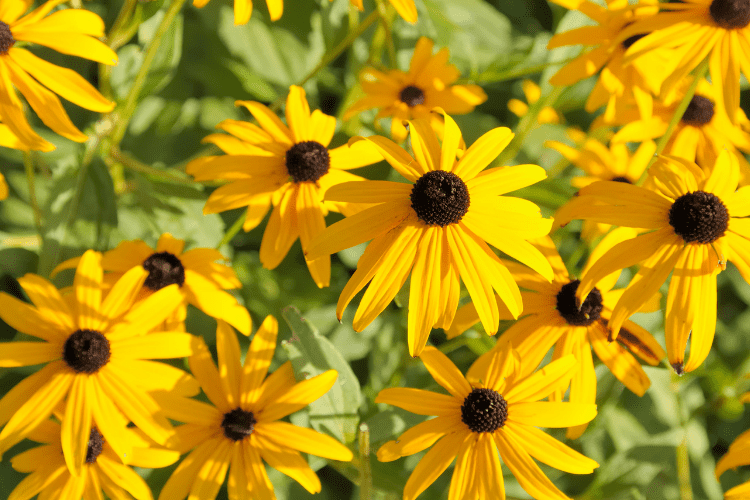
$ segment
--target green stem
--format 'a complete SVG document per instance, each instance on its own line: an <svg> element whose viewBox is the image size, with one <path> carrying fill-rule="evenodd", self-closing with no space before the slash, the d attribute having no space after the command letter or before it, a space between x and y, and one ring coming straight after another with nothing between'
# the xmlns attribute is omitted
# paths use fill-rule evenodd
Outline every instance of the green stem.
<svg viewBox="0 0 750 500"><path fill-rule="evenodd" d="M708 71L709 63L709 57L706 57L696 70L694 74L694 79L691 84L682 100L676 109L673 115L665 134L661 137L657 143L657 148L654 156L651 160L648 166L644 171L638 181L636 185L642 185L646 178L649 170L657 158L663 151L671 138L678 124L682 118L694 95L698 85L705 77Z"/></svg>
<svg viewBox="0 0 750 500"><path fill-rule="evenodd" d="M245 213L239 217L225 234L221 241L219 243L216 248L219 249L230 242L234 237L239 232L242 227L245 220Z"/></svg>
<svg viewBox="0 0 750 500"><path fill-rule="evenodd" d="M28 182L30 203L31 204L33 213L35 226L39 235L40 241L42 237L42 214L37 200L35 186L34 164L32 154L32 153L26 150L23 154L23 161Z"/></svg>
<svg viewBox="0 0 750 500"><path fill-rule="evenodd" d="M552 66L564 65L578 57L574 57L559 61L550 62L538 65L519 68L515 67L512 69L500 72L485 72L468 79L460 79L455 82L456 84L479 83L498 83L540 73Z"/></svg>
<svg viewBox="0 0 750 500"><path fill-rule="evenodd" d="M345 38L337 45L324 55L320 62L299 82L295 85L302 86L311 79L321 70L330 64L342 53L380 17L377 8L361 22L354 31L349 32ZM274 111L278 111L286 99L286 94L280 96L271 104L270 109Z"/></svg>
<svg viewBox="0 0 750 500"><path fill-rule="evenodd" d="M680 494L680 500L693 500L693 495L690 474L690 465L687 444L687 424L680 391L680 376L671 371L671 383L672 389L675 394L676 404L676 410L678 413L678 417L683 433L683 437L680 443L676 448L676 464Z"/></svg>
<svg viewBox="0 0 750 500"><path fill-rule="evenodd" d="M131 118L138 104L141 91L146 81L151 66L158 52L162 38L172 24L174 19L184 4L186 0L172 0L148 47L142 64L130 90L125 103L117 114L117 119L113 133L111 144L115 147L119 147L128 127Z"/></svg>
<svg viewBox="0 0 750 500"><path fill-rule="evenodd" d="M359 427L359 432L358 437L360 465L359 490L359 496L360 500L370 500L372 497L372 474L370 458L370 441L369 428L366 423L361 423Z"/></svg>
<svg viewBox="0 0 750 500"><path fill-rule="evenodd" d="M187 178L175 174L168 170L163 170L152 167L142 162L123 152L116 147L112 147L109 152L109 158L132 170L173 183L194 185L195 182Z"/></svg>
<svg viewBox="0 0 750 500"><path fill-rule="evenodd" d="M380 20L380 24L384 31L385 43L387 50L389 59L390 67L395 68L397 64L397 62L394 42L393 40L391 26L392 16L389 15L387 6L383 0L377 0L377 9L379 13Z"/></svg>

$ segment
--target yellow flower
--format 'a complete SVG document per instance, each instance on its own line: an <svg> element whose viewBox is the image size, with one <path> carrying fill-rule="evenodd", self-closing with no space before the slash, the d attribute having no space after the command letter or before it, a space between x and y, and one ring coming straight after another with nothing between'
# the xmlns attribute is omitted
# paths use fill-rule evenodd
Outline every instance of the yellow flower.
<svg viewBox="0 0 750 500"><path fill-rule="evenodd" d="M72 70L60 67L45 61L24 48L14 47L15 42L28 42L45 46L65 54L81 57L101 63L110 65L117 64L117 55L106 45L96 38L104 36L104 23L98 15L84 9L63 9L47 15L65 0L50 0L25 16L20 16L32 3L20 0L0 0L0 119L28 149L50 151L55 147L33 131L24 115L23 104L16 93L16 89L22 94L30 106L43 122L58 134L78 142L83 142L88 138L73 125L56 94L77 105L96 112L108 112L114 108L114 103L107 100L83 78Z"/></svg>
<svg viewBox="0 0 750 500"><path fill-rule="evenodd" d="M242 286L231 267L214 262L225 259L218 250L207 248L196 248L183 253L185 240L176 239L170 233L163 233L159 239L155 250L141 240L125 241L120 243L117 248L104 253L102 261L103 270L107 272L104 276L104 286L113 284L134 267L141 267L149 273L137 298L142 299L169 285L176 284L183 299L181 304L167 319L167 330L183 330L188 304L193 305L212 317L226 321L247 336L251 330L251 319L247 309L238 304L236 298L223 290L240 288ZM52 276L64 269L76 268L81 258L73 258L62 263L53 270Z"/></svg>
<svg viewBox="0 0 750 500"><path fill-rule="evenodd" d="M422 36L417 42L408 73L395 69L383 72L373 68L367 68L362 71L359 78L362 88L367 96L354 103L345 113L344 121L363 111L375 108L379 109L376 120L386 117L391 117L391 137L397 142L403 142L408 134L403 122L415 118L430 119L436 132L442 130L443 125L439 115L430 112L433 108L440 107L452 115L469 113L478 105L487 100L487 94L478 85L452 85L461 75L456 67L447 63L449 56L448 48L443 48L433 55L433 41Z"/></svg>
<svg viewBox="0 0 750 500"><path fill-rule="evenodd" d="M234 0L234 25L244 25L250 20L253 7L252 0ZM283 14L283 0L266 0L266 2L271 20L274 21L278 20ZM209 0L193 0L193 5L198 8L201 8L208 4Z"/></svg>
<svg viewBox="0 0 750 500"><path fill-rule="evenodd" d="M558 151L570 162L584 171L588 175L571 178L571 184L579 189L599 180L608 180L633 184L637 183L641 176L648 166L656 150L656 144L650 140L645 140L633 155L624 143L611 143L609 148L594 138L588 138L581 147L575 148L556 141L547 141L544 145ZM611 225L585 220L581 233L581 238L585 241L590 243L608 232Z"/></svg>
<svg viewBox="0 0 750 500"><path fill-rule="evenodd" d="M462 134L453 119L445 113L445 135L441 147L428 120L409 121L414 157L387 138L376 136L365 138L376 145L390 165L410 182L370 181L340 184L328 191L327 199L343 202L364 202L378 204L334 224L321 233L309 250L308 258L317 258L372 240L359 261L357 270L344 288L337 305L337 315L340 320L347 303L372 279L354 317L354 330L361 331L389 304L411 272L411 284L408 311L408 339L410 355L417 357L424 347L432 327L449 328L458 304L461 278L466 286L487 332L496 333L500 314L492 290L497 292L515 318L522 312L521 293L510 274L487 244L492 245L550 279L553 272L545 257L525 240L548 235L552 220L542 218L538 207L529 201L501 195L545 179L546 172L537 165L522 165L482 170L497 157L514 136L509 129L501 127L484 134L456 161Z"/></svg>
<svg viewBox="0 0 750 500"><path fill-rule="evenodd" d="M618 244L595 262L582 277L576 294L579 301L584 300L597 282L616 270L641 263L640 269L614 307L610 323L611 341L616 337L624 321L639 309L643 303L655 293L671 273L672 275L667 298L665 329L668 358L676 372L691 371L700 366L709 353L715 332L717 308L716 277L731 259L746 280L750 280L750 218L750 195L745 188L736 191L739 178L737 159L726 151L721 153L708 176L694 163L675 157L661 157L650 169L653 189L609 181L596 182L580 190L579 195L557 213L559 222L564 223L577 217L609 224L644 229L649 232ZM689 338L691 342L689 359L685 364L684 353Z"/></svg>
<svg viewBox="0 0 750 500"><path fill-rule="evenodd" d="M550 237L533 242L551 262L555 275L551 284L539 276L528 272L523 266L510 262L505 263L521 287L530 290L522 293L525 317L515 323L499 337L496 346L477 360L467 374L468 380L480 380L496 352L511 344L524 362L523 375L530 374L541 362L551 348L555 346L553 360L571 354L575 356L580 368L571 379L569 401L579 403L596 403L596 377L591 349L619 380L637 395L642 396L650 385L650 380L638 362L626 347L651 365L657 365L665 355L664 351L648 332L631 321L625 321L616 342L609 343L608 323L612 315L612 309L624 290L612 290L620 273L614 273L598 282L581 307L577 307L575 292L581 282L568 273ZM449 338L455 337L479 321L476 310L471 303L458 310L452 328L446 332ZM584 271L613 245L631 236L632 230L623 228L611 232L597 247ZM580 437L588 424L568 428L567 437L573 439ZM659 309L659 293L642 310L654 311ZM568 387L563 386L551 396L552 400L561 400ZM502 319L512 319L505 310Z"/></svg>
<svg viewBox="0 0 750 500"><path fill-rule="evenodd" d="M565 356L533 374L525 374L521 357L510 348L494 351L490 361L481 372L479 381L469 382L447 357L435 348L427 347L420 357L435 381L451 394L447 395L411 388L391 388L382 390L376 399L376 403L387 403L420 415L438 415L407 430L397 440L386 443L376 452L379 461L391 461L420 452L432 446L416 466L406 484L403 496L404 500L414 500L456 459L448 497L452 500L481 498L505 500L505 493L500 458L525 490L534 498L569 499L554 486L531 457L552 467L574 474L588 474L598 467L597 463L549 436L536 427L565 427L587 423L596 416L596 404L539 401L557 390L563 390L575 373L576 363L573 356Z"/></svg>
<svg viewBox="0 0 750 500"><path fill-rule="evenodd" d="M132 307L133 302L148 274L142 267L132 268L116 282L109 293L103 296L101 254L88 250L81 259L76 272L72 293L63 298L51 282L30 273L18 280L34 306L0 292L0 318L20 332L39 338L44 342L6 342L0 350L0 367L15 367L45 364L42 369L20 382L0 400L0 422L5 424L0 436L0 454L22 440L46 420L59 403L67 397L62 424L62 446L67 466L75 475L80 476L86 455L87 443L93 422L118 455L126 461L130 455L129 446L112 416L120 412L157 443L164 444L174 438L174 430L149 392L157 390L172 390L185 395L196 394L198 387L194 379L178 368L148 360L185 357L192 354L196 338L184 332L152 332L180 303L182 298L176 286L167 287Z"/></svg>
<svg viewBox="0 0 750 500"><path fill-rule="evenodd" d="M519 118L525 116L529 108L528 104L535 104L541 98L541 89L534 81L526 79L522 83L522 89L528 103L527 104L520 100L514 98L509 100L507 105L509 110ZM549 106L545 106L539 113L536 121L541 124L548 123L556 124L561 122L561 118L555 109Z"/></svg>
<svg viewBox="0 0 750 500"><path fill-rule="evenodd" d="M225 120L217 126L233 135L213 134L205 138L203 142L212 142L224 150L228 155L203 158L191 162L186 169L197 181L226 180L230 182L214 191L209 198L204 209L205 214L220 212L246 206L248 210L243 228L246 232L255 228L264 218L271 204L274 208L263 236L260 251L260 260L264 267L272 270L281 263L293 243L299 238L304 252L310 243L325 227L324 217L330 210L350 214L359 209L355 204L323 203L323 196L328 189L339 183L364 179L345 171L381 161L382 157L374 148L364 143L351 147L344 145L334 149L328 149L336 124L336 119L317 110L311 113L303 89L292 85L287 101L286 112L287 126L265 106L257 102L237 101L253 114L260 126L235 120ZM318 287L328 286L330 279L330 257L307 259L307 265Z"/></svg>
<svg viewBox="0 0 750 500"><path fill-rule="evenodd" d="M389 0L390 2L401 17L408 22L413 24L417 22L417 9L414 0ZM363 0L350 0L352 5L356 6L360 11L364 10L363 4Z"/></svg>
<svg viewBox="0 0 750 500"><path fill-rule="evenodd" d="M11 459L13 469L28 474L9 495L8 500L28 500L39 493L39 498L68 500L84 498L89 499L102 498L102 490L110 498L148 500L152 498L150 488L140 475L125 465L109 443L95 426L91 428L85 451L86 460L79 476L72 475L65 465L61 444L61 425L51 420L47 420L29 434L28 438L43 445L18 454ZM151 448L151 442L135 430L126 427L127 421L122 419L119 431L121 440L128 443L132 451L129 461L130 465L149 468L167 467L179 459L179 453L170 450Z"/></svg>
<svg viewBox="0 0 750 500"><path fill-rule="evenodd" d="M725 455L723 455L716 465L715 475L717 482L723 473L730 469L735 469L740 466L750 465L750 431L745 431L733 441ZM724 495L724 500L747 500L750 496L750 480L726 491ZM746 393L741 396L740 400L744 403L750 402L750 393Z"/></svg>
<svg viewBox="0 0 750 500"><path fill-rule="evenodd" d="M310 429L295 426L280 419L303 408L323 395L331 388L338 376L334 369L297 383L289 361L265 379L276 345L278 325L274 317L268 316L255 334L242 366L239 346L235 333L226 323L219 321L217 331L218 371L205 345L190 358L190 366L211 404L190 399L165 396L167 414L172 418L187 423L175 429L180 438L179 452L193 450L181 463L166 483L159 496L159 500L181 500L187 496L207 500L215 498L229 469L228 493L231 500L252 498L272 500L276 498L264 467L263 462L296 480L310 493L321 492L320 481L299 452L307 453L334 460L349 461L353 456L350 450L334 439Z"/></svg>

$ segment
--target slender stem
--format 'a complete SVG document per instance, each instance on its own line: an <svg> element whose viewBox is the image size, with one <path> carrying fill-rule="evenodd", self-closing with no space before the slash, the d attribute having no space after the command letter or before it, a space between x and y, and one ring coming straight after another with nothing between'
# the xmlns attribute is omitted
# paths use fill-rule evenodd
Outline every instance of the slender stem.
<svg viewBox="0 0 750 500"><path fill-rule="evenodd" d="M359 447L360 468L359 495L360 500L370 500L372 497L372 474L370 458L370 441L369 428L366 423L361 423L359 427L358 441Z"/></svg>
<svg viewBox="0 0 750 500"><path fill-rule="evenodd" d="M361 22L354 31L349 32L345 38L336 46L323 56L322 60L296 85L301 86L311 79L321 70L330 64L342 53L380 17L377 8ZM286 98L286 94L280 96L271 104L270 109L277 112L281 107Z"/></svg>
<svg viewBox="0 0 750 500"><path fill-rule="evenodd" d="M128 127L131 118L137 106L141 91L146 81L151 66L158 52L163 36L168 30L177 14L180 11L186 0L172 0L148 47L142 64L130 90L125 103L117 114L117 121L112 135L112 139L111 143L114 147L118 147L124 136Z"/></svg>
<svg viewBox="0 0 750 500"><path fill-rule="evenodd" d="M646 178L649 170L655 161L658 155L662 153L672 136L678 124L682 118L694 95L698 85L705 77L708 71L709 63L708 55L698 67L694 74L694 79L691 84L682 100L676 109L666 131L657 143L657 148L654 156L651 160L648 166L641 175L637 183L638 185L642 185Z"/></svg>
<svg viewBox="0 0 750 500"><path fill-rule="evenodd" d="M245 213L238 218L226 233L222 239L219 243L216 248L219 249L230 242L234 237L238 233L242 227L245 220Z"/></svg>
<svg viewBox="0 0 750 500"><path fill-rule="evenodd" d="M23 161L27 178L29 189L30 204L31 204L33 213L35 226L39 235L40 241L42 237L42 214L36 197L35 180L35 171L32 153L28 151L24 151L23 156Z"/></svg>
<svg viewBox="0 0 750 500"><path fill-rule="evenodd" d="M687 433L685 411L683 407L680 389L681 378L675 373L671 371L671 386L675 395L677 415L683 432L683 437L680 443L676 448L676 464L680 494L680 500L693 500L693 495L690 474L690 465L687 444Z"/></svg>
<svg viewBox="0 0 750 500"><path fill-rule="evenodd" d="M498 72L487 72L479 74L474 77L466 79L460 79L455 82L456 84L477 83L498 83L519 78L525 76L527 76L542 72L551 66L564 65L578 57L573 57L560 61L550 62L538 65L519 68L517 67L504 71Z"/></svg>
<svg viewBox="0 0 750 500"><path fill-rule="evenodd" d="M390 67L395 68L397 63L394 41L392 35L391 25L392 16L389 16L387 6L383 0L377 0L377 9L379 13L380 20L380 24L383 29L385 38L385 43L388 53Z"/></svg>
<svg viewBox="0 0 750 500"><path fill-rule="evenodd" d="M109 152L109 158L117 162L130 169L162 180L179 184L188 184L193 185L195 182L187 178L175 174L168 170L163 170L155 168L144 163L123 152L118 147L112 147Z"/></svg>

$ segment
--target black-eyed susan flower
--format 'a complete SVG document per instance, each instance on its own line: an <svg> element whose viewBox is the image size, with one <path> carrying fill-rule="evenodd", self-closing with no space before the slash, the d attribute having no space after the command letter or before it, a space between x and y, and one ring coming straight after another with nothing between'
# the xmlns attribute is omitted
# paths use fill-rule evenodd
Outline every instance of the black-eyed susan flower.
<svg viewBox="0 0 750 500"><path fill-rule="evenodd" d="M278 325L274 317L268 316L254 336L243 365L240 360L240 348L235 333L226 323L219 321L217 331L218 370L205 345L190 358L190 366L211 404L165 395L170 403L166 405L169 416L186 424L175 428L180 439L179 452L184 453L190 451L166 483L159 496L159 500L181 500L187 497L206 500L215 498L228 472L228 491L230 499L276 499L274 491L266 472L263 462L294 479L311 493L322 491L320 481L300 452L340 461L350 461L353 456L349 449L334 439L311 429L296 426L279 420L303 408L329 391L338 376L334 369L300 382L296 382L290 361L265 378L276 346Z"/></svg>
<svg viewBox="0 0 750 500"><path fill-rule="evenodd" d="M30 126L24 115L23 104L15 90L21 93L29 105L44 123L58 134L80 143L88 139L70 120L57 95L81 107L98 112L108 112L114 108L114 103L107 100L88 82L72 70L60 67L45 61L24 48L14 47L16 42L27 42L48 47L61 53L80 57L110 65L117 63L117 56L108 46L96 38L104 36L104 23L98 15L84 9L65 9L49 13L63 0L50 0L26 15L21 17L31 3L12 0L1 0L0 5L0 118L28 149L48 151L55 147L39 136Z"/></svg>
<svg viewBox="0 0 750 500"><path fill-rule="evenodd" d="M740 71L750 78L750 0L686 0L679 2L663 2L659 4L661 11L656 15L634 23L622 32L625 37L648 33L633 44L626 52L625 62L636 60L649 52L670 49L673 61L667 74L657 73L662 79L660 94L664 95L681 81L707 57L709 57L709 70L713 84L722 91L717 93L717 104L725 108L730 119L734 122L739 108L740 88Z"/></svg>
<svg viewBox="0 0 750 500"><path fill-rule="evenodd" d="M487 100L487 94L478 85L453 85L461 75L454 65L448 64L449 52L447 48L443 48L433 55L433 41L425 37L421 37L416 44L408 73L394 68L386 72L371 68L364 69L360 74L359 79L363 90L367 95L352 105L343 116L345 120L365 110L378 109L376 120L391 116L391 138L399 143L406 139L408 133L403 121L416 118L429 119L437 132L442 130L443 124L440 116L430 112L433 108L438 107L453 115L470 113L478 105Z"/></svg>
<svg viewBox="0 0 750 500"><path fill-rule="evenodd" d="M253 6L252 0L234 0L234 25L242 25L247 23L250 19L252 14ZM270 19L274 21L278 20L283 14L283 0L266 0L267 7L269 12ZM211 0L193 0L193 5L198 8L204 7Z"/></svg>
<svg viewBox="0 0 750 500"><path fill-rule="evenodd" d="M735 157L725 151L720 155L708 176L696 164L676 157L660 157L649 170L653 189L609 181L596 182L580 190L579 195L557 212L559 222L564 223L575 218L588 219L603 223L645 229L645 233L616 245L592 265L583 275L576 293L580 304L600 280L616 270L640 264L640 269L615 305L610 322L611 340L616 338L624 321L639 309L660 287L671 273L666 309L665 330L668 359L677 373L694 370L703 362L709 353L715 332L717 308L716 276L725 268L728 260L732 261L746 280L750 280L750 228L747 218L750 214L750 194L747 187L738 190L739 168ZM691 350L686 364L684 358L688 339Z"/></svg>
<svg viewBox="0 0 750 500"><path fill-rule="evenodd" d="M148 274L142 267L133 268L122 276L105 296L102 292L101 254L89 250L79 261L71 294L63 297L49 281L29 273L18 281L34 305L30 305L4 293L0 293L0 318L22 333L38 338L43 342L5 342L0 350L0 367L15 367L45 364L40 370L21 381L0 400L0 423L5 424L0 436L0 454L26 437L47 419L61 401L66 400L62 423L62 448L68 468L78 477L85 462L87 445L92 426L96 426L118 455L127 462L130 450L113 415L121 413L157 443L164 444L174 438L174 430L149 392L157 390L171 390L184 395L192 395L198 392L197 382L183 371L166 364L149 361L155 359L186 357L192 354L197 339L185 332L152 332L181 304L182 298L176 286L166 287L136 305L132 305Z"/></svg>
<svg viewBox="0 0 750 500"><path fill-rule="evenodd" d="M637 183L649 164L656 150L656 144L650 140L645 140L633 154L624 143L612 143L607 147L595 138L590 137L579 147L573 147L557 141L549 141L544 144L558 151L570 162L585 172L586 176L576 176L571 179L571 184L579 189L594 182L601 180L606 180L633 184ZM610 225L587 220L583 223L581 238L587 242L591 242L608 232Z"/></svg>
<svg viewBox="0 0 750 500"><path fill-rule="evenodd" d="M315 109L311 114L303 88L292 86L287 100L286 111L287 125L265 106L257 102L237 101L252 113L259 125L233 120L224 120L217 126L233 135L211 134L204 141L214 143L225 151L226 155L198 159L188 164L187 171L199 181L214 180L228 180L228 184L217 189L211 194L204 208L204 214L215 213L242 207L248 207L243 229L248 231L259 225L273 203L273 209L261 242L260 259L264 267L272 270L281 263L293 243L299 238L304 252L310 243L325 227L325 215L331 210L349 214L357 209L355 204L322 202L325 192L338 183L365 179L346 171L383 160L376 149L365 143L328 149L336 126L336 119ZM330 258L307 259L307 265L318 287L328 286L330 279Z"/></svg>
<svg viewBox="0 0 750 500"><path fill-rule="evenodd" d="M596 404L539 401L555 391L566 387L576 370L576 362L573 356L564 356L532 374L523 372L524 360L510 348L495 351L481 373L479 381L468 381L444 354L432 347L426 347L420 358L432 376L450 395L409 388L392 388L381 390L375 402L390 404L420 415L436 415L401 434L397 440L387 442L376 452L379 461L391 461L420 452L431 447L414 469L406 484L403 495L404 500L414 500L456 460L448 496L450 500L481 498L505 500L505 495L501 459L525 490L533 497L539 499L568 499L545 475L532 458L563 471L576 474L588 474L598 467L597 463L549 436L537 427L557 428L585 424L596 416Z"/></svg>
<svg viewBox="0 0 750 500"><path fill-rule="evenodd" d="M390 2L401 17L408 22L413 24L417 22L418 16L416 6L413 0L388 0ZM363 0L350 0L352 5L356 6L360 11L364 10Z"/></svg>
<svg viewBox="0 0 750 500"><path fill-rule="evenodd" d="M410 354L417 357L424 347L432 327L449 328L458 304L460 289L459 279L463 280L487 332L493 334L498 330L499 312L494 295L496 291L514 318L522 312L521 294L513 278L487 243L527 265L548 279L552 279L552 269L543 254L525 240L545 236L553 220L543 218L537 205L523 199L501 195L532 184L547 177L540 166L522 165L484 170L514 137L508 128L499 127L483 135L456 161L462 134L453 119L446 113L444 139L441 146L428 120L409 121L414 157L388 138L376 136L365 138L380 150L388 163L410 182L370 181L340 184L329 190L325 199L342 202L364 202L376 204L331 226L321 233L309 252L308 258L318 258L373 239L359 261L356 271L343 290L337 305L337 315L340 319L347 304L370 281L354 317L354 330L361 331L388 305L411 273L411 283L408 310L408 341Z"/></svg>
<svg viewBox="0 0 750 500"><path fill-rule="evenodd" d="M526 102L514 98L509 100L507 105L509 110L519 118L525 116L528 111L530 105L536 104L541 96L541 89L536 83L527 79L522 82L522 89L526 98ZM537 117L537 122L541 124L548 123L556 124L561 122L561 118L555 109L549 106L545 106L540 111Z"/></svg>
<svg viewBox="0 0 750 500"><path fill-rule="evenodd" d="M184 240L177 239L167 232L160 236L155 250L141 240L125 241L121 243L114 249L103 254L102 267L105 272L103 283L111 286L133 267L141 267L149 273L137 298L142 299L170 285L176 284L183 298L182 304L167 318L167 330L183 330L188 304L193 305L212 317L226 321L247 336L251 330L251 319L247 309L238 304L236 299L224 290L240 288L241 284L232 268L216 262L225 259L218 250L207 248L196 248L184 252ZM81 258L74 258L63 262L53 270L53 276L63 269L76 268Z"/></svg>
<svg viewBox="0 0 750 500"><path fill-rule="evenodd" d="M27 438L43 445L28 450L13 457L10 462L15 470L28 474L9 495L8 500L28 500L38 494L40 499L60 500L103 499L102 491L110 498L124 500L152 500L150 488L139 474L124 464L97 427L92 426L86 445L85 462L78 476L71 474L65 463L61 446L61 425L55 421L47 420L30 434ZM131 451L129 465L148 468L166 467L179 459L179 452L151 447L152 443L135 429L124 427L127 423L123 418L119 432L121 441L128 443Z"/></svg>
<svg viewBox="0 0 750 500"><path fill-rule="evenodd" d="M645 329L630 321L625 321L615 342L609 343L608 323L612 314L612 309L624 290L612 290L620 274L616 272L598 282L581 307L577 306L575 293L580 283L578 279L568 273L550 238L546 237L533 242L547 257L555 273L552 282L548 282L540 276L530 273L523 266L510 262L506 264L519 285L530 291L522 292L525 317L515 323L499 337L496 346L478 359L467 374L468 380L479 380L487 370L495 352L511 344L523 360L523 375L530 374L541 362L551 348L555 347L553 360L572 353L580 366L570 381L569 401L580 403L595 403L597 379L591 349L621 382L641 397L650 385L650 380L638 362L628 349L651 365L657 365L666 355L661 347ZM467 304L458 311L452 327L447 333L449 338L455 337L479 321L473 304ZM621 228L608 234L592 254L584 271L613 245L635 235L632 230ZM573 439L580 437L588 424L568 428L567 437ZM642 310L654 311L660 308L658 294ZM551 400L561 400L568 387L552 393ZM513 319L504 310L503 319Z"/></svg>

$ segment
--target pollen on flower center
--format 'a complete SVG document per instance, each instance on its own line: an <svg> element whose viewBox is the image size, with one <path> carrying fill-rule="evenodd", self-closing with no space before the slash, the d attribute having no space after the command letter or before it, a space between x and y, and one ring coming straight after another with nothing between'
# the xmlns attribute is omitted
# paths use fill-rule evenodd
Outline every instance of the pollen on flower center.
<svg viewBox="0 0 750 500"><path fill-rule="evenodd" d="M675 233L683 238L686 243L696 242L706 244L710 243L723 236L728 227L729 214L723 202L714 194L702 191L695 191L680 196L672 205L668 213L670 225L674 228Z"/></svg>
<svg viewBox="0 0 750 500"><path fill-rule="evenodd" d="M699 95L694 95L684 113L681 120L684 124L699 127L705 125L710 122L714 115L714 103L707 98Z"/></svg>
<svg viewBox="0 0 750 500"><path fill-rule="evenodd" d="M86 454L86 463L91 464L95 463L98 457L102 453L103 447L103 438L101 434L96 427L92 427L90 433Z"/></svg>
<svg viewBox="0 0 750 500"><path fill-rule="evenodd" d="M176 284L181 287L185 281L185 271L182 262L174 254L167 252L159 252L151 255L142 263L142 267L149 273L143 285L153 291L157 291L169 285Z"/></svg>
<svg viewBox="0 0 750 500"><path fill-rule="evenodd" d="M474 388L465 399L461 407L461 416L462 420L469 428L472 432L493 432L497 429L503 427L507 418L508 409L506 400L497 392L488 388Z"/></svg>
<svg viewBox="0 0 750 500"><path fill-rule="evenodd" d="M450 172L439 170L428 172L420 177L413 186L410 197L412 206L420 220L426 224L444 226L459 222L467 212L470 205L470 199L467 186L459 176Z"/></svg>
<svg viewBox="0 0 750 500"><path fill-rule="evenodd" d="M64 345L63 354L63 359L75 372L92 374L97 372L101 368L108 363L110 356L110 344L107 338L101 333L95 330L83 329L76 331L69 336Z"/></svg>
<svg viewBox="0 0 750 500"><path fill-rule="evenodd" d="M295 183L304 182L312 182L316 181L328 172L330 167L330 156L326 147L319 143L314 141L305 141L296 144L289 149L286 153L286 167L289 175Z"/></svg>
<svg viewBox="0 0 750 500"><path fill-rule="evenodd" d="M419 105L424 104L425 100L425 94L421 88L411 85L410 85L403 88L400 93L399 97L401 101L408 105L406 106L413 107Z"/></svg>
<svg viewBox="0 0 750 500"><path fill-rule="evenodd" d="M623 49L627 49L637 42L637 41L641 39L647 35L647 33L643 33L645 34L640 34L634 35L628 38L622 42Z"/></svg>
<svg viewBox="0 0 750 500"><path fill-rule="evenodd" d="M561 288L556 297L556 307L559 313L565 320L569 324L575 326L587 326L599 319L603 307L602 296L600 291L595 286L590 292L579 309L577 306L576 295L580 280L573 280Z"/></svg>
<svg viewBox="0 0 750 500"><path fill-rule="evenodd" d="M0 55L6 54L16 41L13 36L11 31L9 25L1 21L0 22Z"/></svg>
<svg viewBox="0 0 750 500"><path fill-rule="evenodd" d="M709 12L716 24L725 29L740 29L744 28L750 24L750 0L713 0L709 8Z"/></svg>
<svg viewBox="0 0 750 500"><path fill-rule="evenodd" d="M252 412L245 411L239 408L235 408L229 412L225 413L221 425L226 437L234 441L240 441L251 435L257 422Z"/></svg>

